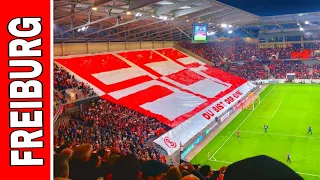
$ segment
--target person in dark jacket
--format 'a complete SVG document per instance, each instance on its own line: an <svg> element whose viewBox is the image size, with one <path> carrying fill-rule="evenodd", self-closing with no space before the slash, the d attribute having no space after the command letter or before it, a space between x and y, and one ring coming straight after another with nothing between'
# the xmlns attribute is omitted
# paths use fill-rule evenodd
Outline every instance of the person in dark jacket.
<svg viewBox="0 0 320 180"><path fill-rule="evenodd" d="M92 148L90 144L84 144L77 147L76 148L73 153L70 162L69 160L70 171L69 178L73 180L96 180L96 177L93 171L92 170L91 164L89 163L88 162L92 154Z"/></svg>
<svg viewBox="0 0 320 180"><path fill-rule="evenodd" d="M213 175L213 171L209 165L205 165L201 167L199 171L203 176L206 180L209 180L212 175Z"/></svg>

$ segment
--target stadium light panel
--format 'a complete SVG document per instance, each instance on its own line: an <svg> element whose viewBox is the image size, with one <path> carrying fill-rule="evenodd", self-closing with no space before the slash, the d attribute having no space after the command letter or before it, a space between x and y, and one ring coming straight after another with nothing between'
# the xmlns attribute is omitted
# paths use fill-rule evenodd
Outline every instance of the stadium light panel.
<svg viewBox="0 0 320 180"><path fill-rule="evenodd" d="M304 28L300 27L300 31L304 31Z"/></svg>
<svg viewBox="0 0 320 180"><path fill-rule="evenodd" d="M161 1L155 4L166 5L170 5L175 3L168 1Z"/></svg>
<svg viewBox="0 0 320 180"><path fill-rule="evenodd" d="M131 11L127 11L126 13L127 15L131 15L132 14Z"/></svg>
<svg viewBox="0 0 320 180"><path fill-rule="evenodd" d="M222 26L220 27L226 28L227 26L228 25L224 23L220 25Z"/></svg>
<svg viewBox="0 0 320 180"><path fill-rule="evenodd" d="M136 13L136 15L134 16L138 17L142 16L142 13Z"/></svg>
<svg viewBox="0 0 320 180"><path fill-rule="evenodd" d="M188 9L192 7L189 6L184 6L180 7L180 9Z"/></svg>
<svg viewBox="0 0 320 180"><path fill-rule="evenodd" d="M231 33L234 31L230 30L228 32L229 34L233 34Z"/></svg>
<svg viewBox="0 0 320 180"><path fill-rule="evenodd" d="M92 10L96 11L98 8L96 7L92 7Z"/></svg>
<svg viewBox="0 0 320 180"><path fill-rule="evenodd" d="M229 29L230 28L234 27L232 25L228 25Z"/></svg>
<svg viewBox="0 0 320 180"><path fill-rule="evenodd" d="M305 24L309 24L309 21L305 21Z"/></svg>

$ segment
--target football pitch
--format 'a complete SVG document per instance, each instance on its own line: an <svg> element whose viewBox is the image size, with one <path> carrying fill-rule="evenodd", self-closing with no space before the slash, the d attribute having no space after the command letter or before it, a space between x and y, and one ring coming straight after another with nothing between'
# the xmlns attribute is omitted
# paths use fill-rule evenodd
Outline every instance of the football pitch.
<svg viewBox="0 0 320 180"><path fill-rule="evenodd" d="M320 85L292 84L279 84L275 85L269 85L260 95L261 103L253 110L244 110L205 147L190 161L195 164L208 164L214 169L218 169L221 167L246 158L258 155L266 155L276 159L286 164L305 179L310 180L320 180ZM312 127L313 135L307 134L309 125ZM291 153L291 163L286 162L288 153ZM269 126L267 134L264 131L264 123ZM238 140L236 132L240 131L241 135Z"/></svg>

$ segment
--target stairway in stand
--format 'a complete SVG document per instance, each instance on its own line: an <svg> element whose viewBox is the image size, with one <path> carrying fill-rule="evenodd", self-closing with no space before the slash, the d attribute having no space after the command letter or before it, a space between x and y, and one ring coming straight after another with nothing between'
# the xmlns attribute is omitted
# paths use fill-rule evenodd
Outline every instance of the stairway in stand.
<svg viewBox="0 0 320 180"><path fill-rule="evenodd" d="M275 78L270 72L270 70L268 66L267 65L263 65L264 69L267 71L270 78L275 79Z"/></svg>

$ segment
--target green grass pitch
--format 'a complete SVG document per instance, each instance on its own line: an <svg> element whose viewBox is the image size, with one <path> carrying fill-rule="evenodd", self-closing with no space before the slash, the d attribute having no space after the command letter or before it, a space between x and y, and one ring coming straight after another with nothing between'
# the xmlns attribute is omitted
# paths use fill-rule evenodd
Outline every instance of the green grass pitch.
<svg viewBox="0 0 320 180"><path fill-rule="evenodd" d="M286 164L301 175L304 179L311 180L320 180L320 85L290 84L279 84L277 85L269 85L260 95L261 103L257 106L255 110L244 110L205 147L202 150L191 162L195 164L207 164L216 169L234 162L250 157L258 155L267 155L276 159ZM286 162L287 152L291 152L291 164ZM313 135L307 135L308 126L312 126ZM264 133L263 124L269 125L268 133ZM238 129L241 133L240 139L237 139L236 132Z"/></svg>

